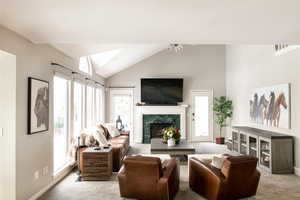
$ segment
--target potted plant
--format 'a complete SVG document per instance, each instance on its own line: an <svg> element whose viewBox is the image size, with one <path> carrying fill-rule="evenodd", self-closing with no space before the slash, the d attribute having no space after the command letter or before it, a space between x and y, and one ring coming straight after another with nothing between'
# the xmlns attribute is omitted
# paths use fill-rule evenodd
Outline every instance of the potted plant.
<svg viewBox="0 0 300 200"><path fill-rule="evenodd" d="M179 130L174 127L169 127L162 129L163 141L163 142L168 143L168 146L174 146L180 142L181 134L180 135L180 130Z"/></svg>
<svg viewBox="0 0 300 200"><path fill-rule="evenodd" d="M216 143L219 144L224 144L226 138L222 137L222 129L227 126L226 122L228 118L231 118L233 114L233 108L232 101L227 99L225 96L222 96L218 98L215 98L215 103L214 101L213 109L215 113L216 117L216 122L219 126L220 135L216 139Z"/></svg>

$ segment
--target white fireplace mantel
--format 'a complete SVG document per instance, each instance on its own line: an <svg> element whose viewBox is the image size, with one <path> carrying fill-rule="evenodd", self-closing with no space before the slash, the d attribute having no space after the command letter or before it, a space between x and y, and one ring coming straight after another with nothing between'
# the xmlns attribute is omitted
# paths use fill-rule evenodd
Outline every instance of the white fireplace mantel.
<svg viewBox="0 0 300 200"><path fill-rule="evenodd" d="M137 127L136 136L135 138L137 143L142 143L143 141L143 115L151 114L155 114L160 115L158 114L165 115L169 115L167 114L174 115L180 115L180 130L182 134L182 139L186 139L186 111L187 105L179 105L177 106L137 106L137 120L136 118L137 123Z"/></svg>

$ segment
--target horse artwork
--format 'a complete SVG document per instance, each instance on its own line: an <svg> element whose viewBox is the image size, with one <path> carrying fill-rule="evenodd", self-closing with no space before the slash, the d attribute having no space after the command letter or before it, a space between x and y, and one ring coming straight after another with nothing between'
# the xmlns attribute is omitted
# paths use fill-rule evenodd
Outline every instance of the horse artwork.
<svg viewBox="0 0 300 200"><path fill-rule="evenodd" d="M29 78L28 81L29 88L28 89L29 94L28 95L28 134L32 134L47 131L49 128L49 84L48 82L33 78Z"/></svg>
<svg viewBox="0 0 300 200"><path fill-rule="evenodd" d="M276 86L257 89L253 92L249 101L250 111L249 116L250 114L250 121L256 123L271 127L282 128L290 129L291 126L290 121L290 84L281 84Z"/></svg>

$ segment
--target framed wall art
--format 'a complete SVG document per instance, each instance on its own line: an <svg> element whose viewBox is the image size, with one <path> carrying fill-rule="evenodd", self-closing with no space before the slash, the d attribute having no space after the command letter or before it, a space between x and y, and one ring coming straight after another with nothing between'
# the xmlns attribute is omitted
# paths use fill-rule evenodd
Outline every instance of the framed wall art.
<svg viewBox="0 0 300 200"><path fill-rule="evenodd" d="M49 82L42 80L30 77L28 79L28 134L33 134L48 131L49 129Z"/></svg>
<svg viewBox="0 0 300 200"><path fill-rule="evenodd" d="M291 110L290 95L290 84L281 84L278 85L256 89L251 95L249 103L250 105L250 111L249 113L250 117L250 121L256 123L264 125L270 127L289 129L291 128L291 123L290 114Z"/></svg>

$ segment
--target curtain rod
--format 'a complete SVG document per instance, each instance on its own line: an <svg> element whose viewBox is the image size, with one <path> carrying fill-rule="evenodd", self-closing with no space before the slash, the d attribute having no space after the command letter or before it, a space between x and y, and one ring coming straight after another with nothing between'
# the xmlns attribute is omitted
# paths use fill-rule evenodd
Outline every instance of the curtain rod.
<svg viewBox="0 0 300 200"><path fill-rule="evenodd" d="M115 86L110 86L107 88L135 88L135 86L127 86L129 87L123 86L119 86L121 87Z"/></svg>
<svg viewBox="0 0 300 200"><path fill-rule="evenodd" d="M104 87L105 85L96 81L85 76L85 75L78 72L76 72L67 67L60 64L59 63L51 62L51 65L55 66L53 65L61 67L69 71L73 74L78 74L84 77L86 81L87 80L94 81L96 85L97 84L98 84Z"/></svg>

